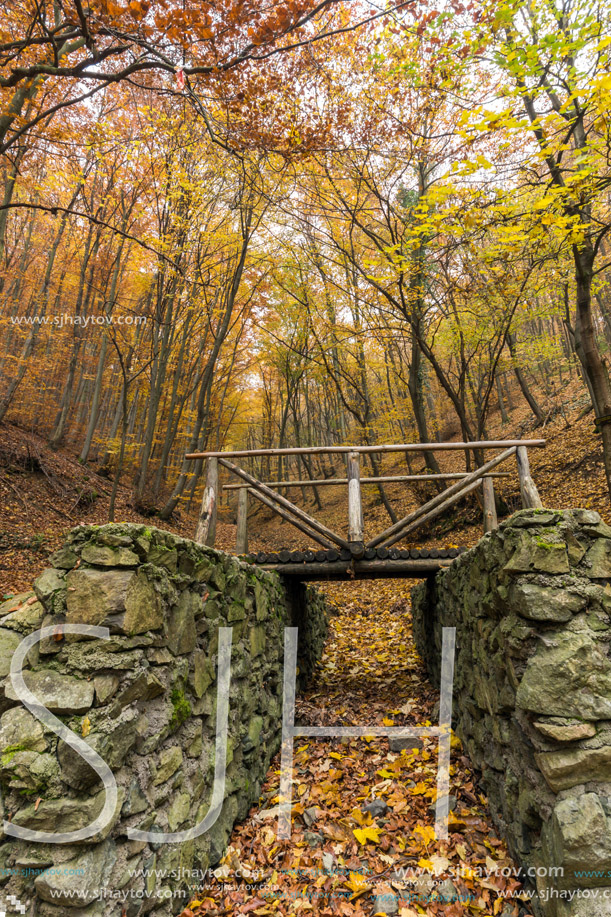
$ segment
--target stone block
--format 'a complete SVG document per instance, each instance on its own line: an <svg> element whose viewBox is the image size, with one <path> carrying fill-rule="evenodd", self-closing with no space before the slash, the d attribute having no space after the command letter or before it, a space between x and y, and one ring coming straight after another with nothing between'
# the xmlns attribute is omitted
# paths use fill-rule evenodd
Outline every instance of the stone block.
<svg viewBox="0 0 611 917"><path fill-rule="evenodd" d="M36 877L34 884L37 893L42 900L71 910L88 905L96 899L96 894L100 892L116 860L116 849L112 843L108 842L84 851L75 857L63 862L60 869L51 869Z"/></svg>
<svg viewBox="0 0 611 917"><path fill-rule="evenodd" d="M574 786L594 781L611 782L611 745L604 745L598 748L581 748L561 749L557 751L541 752L535 755L537 763L550 788L556 793Z"/></svg>
<svg viewBox="0 0 611 917"><path fill-rule="evenodd" d="M252 657L257 657L265 652L266 640L265 629L260 626L255 626L250 629L250 652Z"/></svg>
<svg viewBox="0 0 611 917"><path fill-rule="evenodd" d="M51 669L34 671L24 671L23 675L26 686L47 709L56 714L84 714L93 706L94 688L93 684L70 675L63 675ZM6 684L6 697L12 700L19 700L18 696L11 684Z"/></svg>
<svg viewBox="0 0 611 917"><path fill-rule="evenodd" d="M193 592L186 591L180 594L179 603L170 611L168 629L168 646L173 655L183 655L191 653L195 649L197 637L195 621L196 614L201 610L201 598Z"/></svg>
<svg viewBox="0 0 611 917"><path fill-rule="evenodd" d="M521 582L513 584L510 590L510 599L512 607L521 617L532 620L562 623L569 621L575 613L584 608L587 601L586 597L575 592L571 592L566 589L553 588L532 583L525 583Z"/></svg>
<svg viewBox="0 0 611 917"><path fill-rule="evenodd" d="M71 547L66 545L60 548L49 557L49 561L52 567L65 570L70 570L75 566L79 559L77 554Z"/></svg>
<svg viewBox="0 0 611 917"><path fill-rule="evenodd" d="M45 608L41 602L36 600L35 595L30 595L17 609L6 615L0 621L2 628L13 630L24 635L28 634L40 627L45 616ZM53 602L49 602L49 607L53 609L57 606L60 611L63 609L63 597L64 593L62 589L61 592L55 593ZM56 603L55 598L61 596Z"/></svg>
<svg viewBox="0 0 611 917"><path fill-rule="evenodd" d="M540 734L548 738L558 742L572 742L590 738L596 735L596 728L593 723L576 721L559 718L555 720L545 721L535 721L533 724Z"/></svg>
<svg viewBox="0 0 611 917"><path fill-rule="evenodd" d="M70 572L66 577L67 593L66 605L67 609L66 619L70 622L100 625L108 616L124 611L128 586L134 576L133 571L123 570L108 570L78 569Z"/></svg>
<svg viewBox="0 0 611 917"><path fill-rule="evenodd" d="M594 720L611 718L611 662L599 646L586 632L559 632L530 659L518 689L516 701L518 707L538 714Z"/></svg>
<svg viewBox="0 0 611 917"><path fill-rule="evenodd" d="M170 548L160 545L155 545L151 547L148 556L148 562L156 566L165 567L171 574L176 573L178 564L178 551L174 548Z"/></svg>
<svg viewBox="0 0 611 917"><path fill-rule="evenodd" d="M75 798L43 799L38 805L33 804L19 810L12 819L14 824L25 828L56 833L76 831L85 827L91 823L101 814L105 801L105 789L93 796ZM117 807L113 817L103 831L83 843L97 843L107 838L119 817L125 793L119 788Z"/></svg>
<svg viewBox="0 0 611 917"><path fill-rule="evenodd" d="M0 754L3 758L19 750L30 750L38 752L43 752L47 750L48 746L41 723L28 711L21 707L10 708L0 717Z"/></svg>
<svg viewBox="0 0 611 917"><path fill-rule="evenodd" d="M193 660L193 671L191 677L191 683L198 698L202 697L214 680L215 676L213 665L206 651L200 651L195 654Z"/></svg>
<svg viewBox="0 0 611 917"><path fill-rule="evenodd" d="M130 581L127 590L125 601L125 616L123 624L123 631L128 634L139 634L160 629L164 622L164 614L161 599L153 584L143 572L139 571Z"/></svg>
<svg viewBox="0 0 611 917"><path fill-rule="evenodd" d="M12 630L0 628L0 679L4 678L9 674L11 662L14 653L22 638L19 634Z"/></svg>
<svg viewBox="0 0 611 917"><path fill-rule="evenodd" d="M160 756L159 763L156 769L153 781L153 786L158 786L166 782L182 767L183 761L183 753L180 746L173 746L162 750Z"/></svg>
<svg viewBox="0 0 611 917"><path fill-rule="evenodd" d="M120 682L119 677L113 674L95 676L93 680L96 702L97 705L102 705L112 698L118 689Z"/></svg>
<svg viewBox="0 0 611 917"><path fill-rule="evenodd" d="M516 573L536 572L554 574L569 573L570 567L566 544L562 540L554 539L550 536L544 537L521 532L517 546L511 558L504 566L504 572Z"/></svg>
<svg viewBox="0 0 611 917"><path fill-rule="evenodd" d="M58 570L54 568L47 568L43 572L34 582L34 590L38 599L43 605L47 609L51 611L58 610L54 608L54 598L57 593L62 593L66 586L65 574L63 570Z"/></svg>
<svg viewBox="0 0 611 917"><path fill-rule="evenodd" d="M127 547L113 547L91 543L86 545L83 549L81 553L82 560L86 563L96 566L121 567L131 567L139 565L139 556Z"/></svg>
<svg viewBox="0 0 611 917"><path fill-rule="evenodd" d="M554 865L564 870L561 884L565 887L584 887L603 886L609 883L608 871L611 871L611 835L609 831L609 823L597 794L589 792L576 797L568 797L557 802L554 809L551 827L551 851ZM600 875L594 876L597 871Z"/></svg>
<svg viewBox="0 0 611 917"><path fill-rule="evenodd" d="M588 573L591 578L596 579L604 579L611 578L611 542L607 539L598 539L587 552L585 556L585 563L589 568Z"/></svg>
<svg viewBox="0 0 611 917"><path fill-rule="evenodd" d="M176 831L187 819L189 815L191 803L191 798L189 794L185 793L179 793L172 800L168 813L168 824L171 831Z"/></svg>

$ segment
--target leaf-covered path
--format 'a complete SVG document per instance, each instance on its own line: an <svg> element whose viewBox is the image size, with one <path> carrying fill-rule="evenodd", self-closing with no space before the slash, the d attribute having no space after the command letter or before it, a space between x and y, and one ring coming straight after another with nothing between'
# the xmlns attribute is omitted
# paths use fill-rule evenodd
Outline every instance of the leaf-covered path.
<svg viewBox="0 0 611 917"><path fill-rule="evenodd" d="M442 915L454 917L465 914L522 917L531 913L503 841L497 836L485 799L456 737L452 741L450 841L436 841L433 827L436 790L436 741L424 740L419 747L390 751L387 738L364 739L317 739L295 743L292 839L279 842L276 837L279 782L279 755L273 761L259 806L252 809L247 820L235 828L223 863L183 915L315 913L322 915ZM308 725L425 725L435 721L438 696L427 680L412 643L408 581L378 581L327 585L328 597L336 609L325 654L306 693L298 699L297 722Z"/></svg>

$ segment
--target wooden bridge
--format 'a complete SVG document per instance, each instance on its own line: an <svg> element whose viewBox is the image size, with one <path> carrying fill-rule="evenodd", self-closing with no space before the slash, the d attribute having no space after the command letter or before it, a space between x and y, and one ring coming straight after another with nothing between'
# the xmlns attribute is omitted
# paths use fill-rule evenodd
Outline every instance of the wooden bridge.
<svg viewBox="0 0 611 917"><path fill-rule="evenodd" d="M498 527L493 479L510 476L510 472L497 472L499 466L515 458L523 508L537 508L543 506L529 468L528 449L543 447L545 440L509 440L462 443L393 444L356 446L331 446L194 453L187 455L187 459L207 461L206 483L195 537L198 542L214 547L219 493L219 465L240 479L238 483L225 484L223 490L238 490L237 538L236 551L251 562L301 580L321 580L396 577L426 577L449 565L462 549L402 549L393 547L473 491L482 487L483 525L484 533ZM361 485L410 482L454 482L421 506L368 541L364 537ZM360 455L457 450L475 453L482 463L474 471L368 477L360 477ZM347 477L262 482L231 460L260 457L303 456L314 454L345 455ZM248 517L249 495L268 507L321 547L319 551L308 548L297 551L284 550L273 554L262 552L248 554ZM347 536L333 531L278 492L278 488L340 486L347 488ZM483 462L484 450L497 452L495 456Z"/></svg>

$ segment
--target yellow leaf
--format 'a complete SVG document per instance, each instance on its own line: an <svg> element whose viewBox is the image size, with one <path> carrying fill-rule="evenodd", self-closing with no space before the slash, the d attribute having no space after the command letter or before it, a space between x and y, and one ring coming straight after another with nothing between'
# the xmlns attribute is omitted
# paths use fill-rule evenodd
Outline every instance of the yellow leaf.
<svg viewBox="0 0 611 917"><path fill-rule="evenodd" d="M369 841L375 844L379 843L381 830L382 829L371 826L355 829L354 828L353 833L359 843L364 846Z"/></svg>
<svg viewBox="0 0 611 917"><path fill-rule="evenodd" d="M427 847L436 837L435 830L432 826L424 826L418 825L414 830L414 835L421 835L423 842Z"/></svg>
<svg viewBox="0 0 611 917"><path fill-rule="evenodd" d="M421 781L417 783L416 782L415 786L408 788L408 792L412 795L426 795L428 791L427 784Z"/></svg>
<svg viewBox="0 0 611 917"><path fill-rule="evenodd" d="M85 716L82 722L82 727L81 729L83 737L87 737L91 730L91 722L88 716Z"/></svg>
<svg viewBox="0 0 611 917"><path fill-rule="evenodd" d="M372 818L371 813L364 814L362 811L357 808L354 808L351 813L351 817L361 826L367 824L371 824Z"/></svg>
<svg viewBox="0 0 611 917"><path fill-rule="evenodd" d="M364 876L354 872L350 872L349 879L343 883L353 892L349 900L353 900L370 891L372 887Z"/></svg>

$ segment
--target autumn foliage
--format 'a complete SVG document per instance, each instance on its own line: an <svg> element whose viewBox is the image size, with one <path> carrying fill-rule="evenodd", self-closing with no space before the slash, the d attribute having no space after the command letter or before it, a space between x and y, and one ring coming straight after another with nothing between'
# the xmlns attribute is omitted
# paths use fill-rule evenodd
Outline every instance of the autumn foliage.
<svg viewBox="0 0 611 917"><path fill-rule="evenodd" d="M359 2L215 3L66 2L40 6L26 1L0 5L0 78L3 202L0 206L0 416L44 434L55 449L65 445L116 483L131 486L135 506L167 518L198 497L201 464L185 462L184 453L219 446L245 447L486 437L493 413L506 420L516 402L526 402L535 428L564 411L563 387L582 386L583 410L592 409L608 470L611 466L611 391L607 368L611 323L608 287L610 18L578 5L559 19L547 5L534 4L525 18L518 3L395 4L381 10ZM295 469L300 476L326 476L334 471L318 458ZM283 474L281 466L252 465L263 476ZM438 469L434 453L425 454L430 472Z"/></svg>

